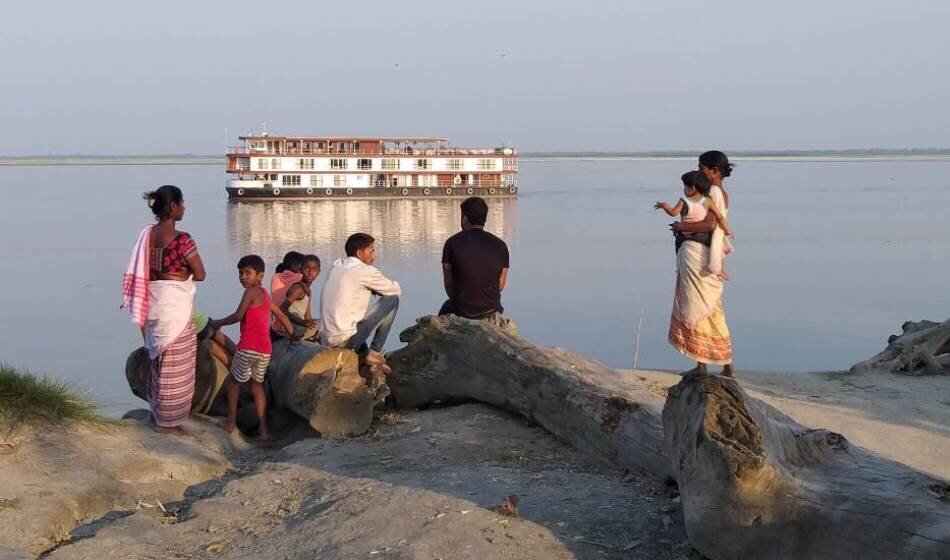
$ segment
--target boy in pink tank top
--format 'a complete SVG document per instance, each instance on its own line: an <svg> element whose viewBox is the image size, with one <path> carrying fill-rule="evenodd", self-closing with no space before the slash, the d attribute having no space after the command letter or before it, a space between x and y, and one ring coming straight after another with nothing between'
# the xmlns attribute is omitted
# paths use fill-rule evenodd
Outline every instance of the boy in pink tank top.
<svg viewBox="0 0 950 560"><path fill-rule="evenodd" d="M228 419L224 429L231 434L236 428L237 403L241 385L250 381L250 389L259 421L259 439L264 440L270 439L266 421L266 399L262 385L271 356L270 323L271 313L291 333L292 326L288 318L271 300L266 289L261 286L264 276L265 264L262 258L256 255L247 255L238 261L239 280L245 290L237 310L227 317L209 322L213 329L240 322L240 339L230 365L230 374L227 381Z"/></svg>

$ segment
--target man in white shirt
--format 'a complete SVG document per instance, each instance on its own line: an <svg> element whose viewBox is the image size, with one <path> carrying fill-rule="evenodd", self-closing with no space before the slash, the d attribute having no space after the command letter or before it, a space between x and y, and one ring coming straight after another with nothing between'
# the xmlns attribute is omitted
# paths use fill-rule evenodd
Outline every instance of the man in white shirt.
<svg viewBox="0 0 950 560"><path fill-rule="evenodd" d="M397 313L401 289L398 283L385 277L373 264L375 260L375 239L366 233L356 233L349 237L345 245L346 258L336 260L331 267L322 291L320 304L322 323L320 341L329 346L344 347L357 351L367 364L386 366L382 350ZM370 305L372 295L380 297ZM366 344L372 334L372 340L367 348Z"/></svg>

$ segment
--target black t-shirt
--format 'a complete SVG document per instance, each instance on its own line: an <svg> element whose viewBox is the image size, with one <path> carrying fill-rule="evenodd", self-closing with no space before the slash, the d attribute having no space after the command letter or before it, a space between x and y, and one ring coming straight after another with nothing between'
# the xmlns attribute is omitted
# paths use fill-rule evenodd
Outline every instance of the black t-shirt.
<svg viewBox="0 0 950 560"><path fill-rule="evenodd" d="M442 263L452 265L453 291L451 299L458 313L474 318L500 309L501 297L499 289L499 281L502 269L509 267L509 252L505 242L491 233L479 228L473 228L459 232L449 238L444 245Z"/></svg>

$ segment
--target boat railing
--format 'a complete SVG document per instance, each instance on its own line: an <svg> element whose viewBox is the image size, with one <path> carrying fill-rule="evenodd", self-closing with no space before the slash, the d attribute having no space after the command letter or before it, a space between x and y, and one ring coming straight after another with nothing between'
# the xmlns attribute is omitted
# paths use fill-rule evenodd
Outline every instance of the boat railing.
<svg viewBox="0 0 950 560"><path fill-rule="evenodd" d="M399 189L403 188L418 189L443 189L447 188L460 189L465 189L470 187L493 188L508 188L517 187L517 180L513 178L483 177L478 176L474 176L472 182L453 183L443 183L424 185L425 184L411 185L401 182L394 182L391 180L370 180L369 185L376 188L394 188Z"/></svg>
<svg viewBox="0 0 950 560"><path fill-rule="evenodd" d="M228 147L227 155L238 156L260 157L283 156L320 156L331 157L335 156L352 157L363 156L424 157L440 156L501 157L513 159L517 157L517 151L511 148L481 149L445 148L423 150L419 149L415 150L378 148L370 149L348 150L310 149L286 149L276 152L258 148L249 149L243 146Z"/></svg>

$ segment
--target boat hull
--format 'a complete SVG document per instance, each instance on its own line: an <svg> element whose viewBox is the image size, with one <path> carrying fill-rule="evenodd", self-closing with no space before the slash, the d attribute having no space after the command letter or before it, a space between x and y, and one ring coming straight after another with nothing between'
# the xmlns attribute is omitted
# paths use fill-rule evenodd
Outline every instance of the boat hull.
<svg viewBox="0 0 950 560"><path fill-rule="evenodd" d="M458 187L408 187L348 188L317 188L295 187L266 188L254 187L247 188L232 186L226 187L229 199L235 201L311 200L337 200L341 199L352 200L381 199L431 199L464 198L475 196L486 198L505 198L518 197L518 187L467 187L463 185Z"/></svg>

